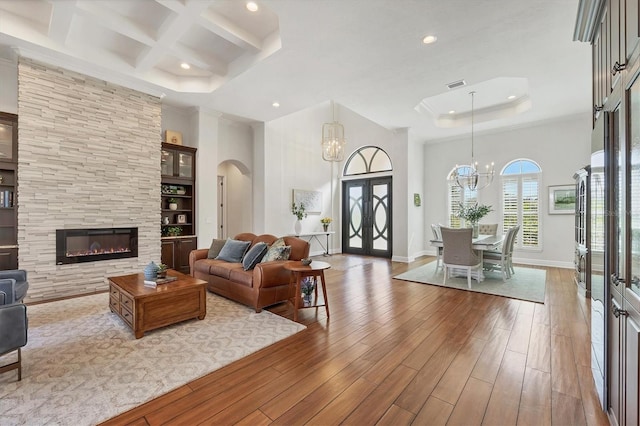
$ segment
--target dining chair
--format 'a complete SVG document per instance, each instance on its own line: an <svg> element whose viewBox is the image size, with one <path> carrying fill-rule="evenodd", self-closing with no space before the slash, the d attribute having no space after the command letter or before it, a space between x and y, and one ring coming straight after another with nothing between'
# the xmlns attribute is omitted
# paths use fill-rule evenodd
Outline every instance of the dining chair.
<svg viewBox="0 0 640 426"><path fill-rule="evenodd" d="M479 230L479 234L482 235L493 235L493 236L497 235L498 225L499 224L478 224Z"/></svg>
<svg viewBox="0 0 640 426"><path fill-rule="evenodd" d="M496 268L500 268L503 278L505 282L515 273L512 262L513 249L517 233L519 230L519 226L514 226L508 230L500 251L485 251L483 254L483 267L487 270L495 270Z"/></svg>
<svg viewBox="0 0 640 426"><path fill-rule="evenodd" d="M431 226L433 234L435 240L442 241L442 236L440 230L440 225L435 224L431 224ZM440 268L442 267L442 259L443 247L437 247L436 271Z"/></svg>
<svg viewBox="0 0 640 426"><path fill-rule="evenodd" d="M480 277L482 273L482 259L472 247L472 228L463 228L457 229L442 227L441 230L443 245L443 257L444 277L443 284L445 284L450 271L454 269L467 271L467 276L468 288L471 288L471 279L473 274L476 281L480 281ZM475 274L471 273L475 270Z"/></svg>

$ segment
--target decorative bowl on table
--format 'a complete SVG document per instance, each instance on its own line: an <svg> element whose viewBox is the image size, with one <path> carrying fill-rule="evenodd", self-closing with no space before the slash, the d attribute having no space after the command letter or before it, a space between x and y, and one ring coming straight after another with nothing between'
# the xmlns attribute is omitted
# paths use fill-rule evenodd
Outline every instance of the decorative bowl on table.
<svg viewBox="0 0 640 426"><path fill-rule="evenodd" d="M312 263L312 259L310 258L303 258L302 260L301 258L301 263L306 266L311 264Z"/></svg>

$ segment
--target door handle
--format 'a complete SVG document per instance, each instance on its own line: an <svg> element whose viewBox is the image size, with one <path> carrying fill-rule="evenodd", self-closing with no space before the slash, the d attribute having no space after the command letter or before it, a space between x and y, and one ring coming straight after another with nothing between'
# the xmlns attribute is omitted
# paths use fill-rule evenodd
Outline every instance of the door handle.
<svg viewBox="0 0 640 426"><path fill-rule="evenodd" d="M614 305L612 303L612 312L615 318L619 318L621 316L628 316L628 312L625 310L620 309Z"/></svg>
<svg viewBox="0 0 640 426"><path fill-rule="evenodd" d="M611 278L610 279L611 283L615 285L615 286L619 286L619 284L623 283L624 285L625 281L624 278L621 278L619 277L617 272L615 272L611 274Z"/></svg>

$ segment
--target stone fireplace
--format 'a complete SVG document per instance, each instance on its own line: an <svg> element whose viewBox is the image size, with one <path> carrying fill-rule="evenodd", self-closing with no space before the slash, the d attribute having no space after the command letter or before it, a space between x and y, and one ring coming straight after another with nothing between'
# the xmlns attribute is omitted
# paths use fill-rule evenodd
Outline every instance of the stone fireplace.
<svg viewBox="0 0 640 426"><path fill-rule="evenodd" d="M56 229L56 264L58 265L135 257L138 257L138 228L100 228L96 229Z"/></svg>

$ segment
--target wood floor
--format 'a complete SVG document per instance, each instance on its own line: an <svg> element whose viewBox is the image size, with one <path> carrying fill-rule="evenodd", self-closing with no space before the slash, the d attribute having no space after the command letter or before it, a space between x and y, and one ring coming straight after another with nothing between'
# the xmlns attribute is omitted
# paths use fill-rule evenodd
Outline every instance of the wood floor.
<svg viewBox="0 0 640 426"><path fill-rule="evenodd" d="M392 279L393 276L432 260L426 257L407 265L368 257L333 255L327 259L333 266L326 273L331 318L327 319L323 308L300 310L299 321L308 326L306 330L108 421L104 424L169 425L294 425L303 424L326 425L609 425L607 417L599 408L590 368L589 301L578 295L569 269L547 268L547 285L545 305ZM292 319L292 308L279 304L269 310Z"/></svg>

